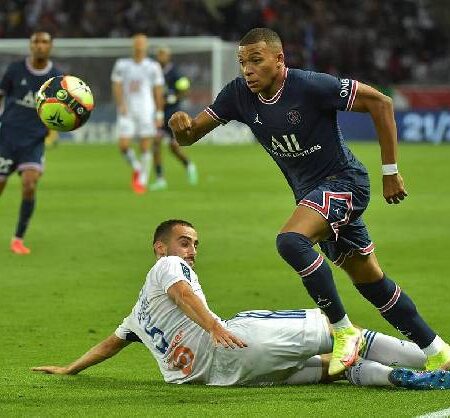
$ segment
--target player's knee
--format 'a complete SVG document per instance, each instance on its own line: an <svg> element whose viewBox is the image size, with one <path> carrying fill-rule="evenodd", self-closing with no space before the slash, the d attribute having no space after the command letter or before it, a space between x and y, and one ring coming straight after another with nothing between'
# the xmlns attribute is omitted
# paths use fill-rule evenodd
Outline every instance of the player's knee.
<svg viewBox="0 0 450 418"><path fill-rule="evenodd" d="M26 183L25 184L24 182L22 195L24 199L30 200L34 198L36 193L37 186L37 182L28 182Z"/></svg>
<svg viewBox="0 0 450 418"><path fill-rule="evenodd" d="M276 243L277 249L280 255L286 260L299 257L303 253L308 252L312 247L312 243L308 238L301 234L294 232L285 232L277 234Z"/></svg>

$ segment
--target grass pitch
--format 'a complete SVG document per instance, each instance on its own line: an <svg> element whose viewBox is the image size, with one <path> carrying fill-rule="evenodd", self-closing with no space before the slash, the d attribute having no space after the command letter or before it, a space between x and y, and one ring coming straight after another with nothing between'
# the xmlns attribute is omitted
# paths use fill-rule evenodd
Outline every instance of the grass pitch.
<svg viewBox="0 0 450 418"><path fill-rule="evenodd" d="M51 376L32 373L29 367L46 364L66 364L112 332L133 306L147 271L154 261L151 249L151 233L161 220L176 217L191 220L199 232L200 243L197 270L211 308L225 318L245 309L314 307L299 280L278 255L275 248L276 233L295 207L292 196L282 176L270 158L256 145L234 146L196 146L186 150L199 167L200 185L189 187L183 169L166 152L165 159L169 190L137 196L129 189L129 172L113 145L61 145L47 153L47 171L40 184L36 209L26 240L33 252L28 258L9 254L8 245L15 226L20 198L20 185L17 177L12 178L0 201L0 276L1 288L0 321L2 339L0 384L0 416L7 416L275 416L293 417L324 416L414 416L450 407L450 392L409 392L401 390L355 388L345 383L296 387L241 388L214 388L198 386L173 386L164 383L154 361L144 347L136 344L127 348L115 358L75 376ZM351 143L351 147L372 173L372 201L365 217L382 266L416 302L425 318L445 339L450 340L449 280L447 255L450 205L450 146L402 145L399 164L410 195L400 206L388 206L382 199L378 144ZM342 272L336 271L335 278L351 319L363 326L399 336L355 290Z"/></svg>

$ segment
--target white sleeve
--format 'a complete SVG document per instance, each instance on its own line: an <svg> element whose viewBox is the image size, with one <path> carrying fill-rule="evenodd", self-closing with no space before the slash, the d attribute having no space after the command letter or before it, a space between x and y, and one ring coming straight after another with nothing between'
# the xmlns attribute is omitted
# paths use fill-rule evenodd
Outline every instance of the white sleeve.
<svg viewBox="0 0 450 418"><path fill-rule="evenodd" d="M185 281L191 285L191 273L190 269L186 263L182 259L178 257L165 257L160 263L158 270L157 277L159 284L166 294L169 288L174 284L179 281Z"/></svg>
<svg viewBox="0 0 450 418"><path fill-rule="evenodd" d="M142 342L138 336L128 327L128 323L129 317L126 317L122 322L117 328L114 333L117 337L123 340L134 342Z"/></svg>
<svg viewBox="0 0 450 418"><path fill-rule="evenodd" d="M158 62L155 62L154 69L153 74L154 72L153 82L154 86L163 86L165 83L165 81L163 73L161 66Z"/></svg>
<svg viewBox="0 0 450 418"><path fill-rule="evenodd" d="M111 81L116 82L121 82L123 79L123 66L121 61L119 60L117 60L114 65L111 75Z"/></svg>
<svg viewBox="0 0 450 418"><path fill-rule="evenodd" d="M115 335L119 338L123 340L126 340L127 338L127 334L128 334L132 332L127 326L127 322L128 318L127 316L117 328L115 331Z"/></svg>

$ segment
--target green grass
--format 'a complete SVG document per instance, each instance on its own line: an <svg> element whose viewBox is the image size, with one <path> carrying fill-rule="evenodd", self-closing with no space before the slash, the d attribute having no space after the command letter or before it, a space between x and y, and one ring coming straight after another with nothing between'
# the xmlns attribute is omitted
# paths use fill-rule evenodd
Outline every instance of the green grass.
<svg viewBox="0 0 450 418"><path fill-rule="evenodd" d="M293 199L281 174L267 155L255 145L222 147L198 146L187 150L199 166L201 184L196 187L188 187L183 169L169 155L165 156L169 190L136 197L129 189L129 172L113 145L77 145L63 144L47 153L47 171L40 184L37 208L26 241L33 251L29 257L19 257L9 253L8 244L15 225L20 197L20 185L17 177L12 178L0 201L0 329L1 335L0 416L286 416L410 416L450 407L450 392L411 392L389 389L366 389L352 387L345 383L321 386L258 388L212 388L197 386L171 386L163 382L155 363L143 346L133 345L118 356L77 376L62 377L34 374L28 368L43 364L65 364L111 333L133 305L146 273L153 261L150 243L153 229L162 220L174 217L187 218L197 227L201 241L197 269L210 305L217 314L227 318L241 309L314 307L297 277L279 257L274 244L276 233L293 210ZM377 144L351 143L352 148L372 173L372 201L365 218L377 247L377 255L385 271L399 282L414 300L427 320L445 339L450 340L448 296L450 288L447 257L450 203L450 146L402 145L400 165L410 196L400 206L389 206L383 202L380 186L379 150ZM354 289L342 273L337 271L335 277L351 319L364 326L398 335Z"/></svg>

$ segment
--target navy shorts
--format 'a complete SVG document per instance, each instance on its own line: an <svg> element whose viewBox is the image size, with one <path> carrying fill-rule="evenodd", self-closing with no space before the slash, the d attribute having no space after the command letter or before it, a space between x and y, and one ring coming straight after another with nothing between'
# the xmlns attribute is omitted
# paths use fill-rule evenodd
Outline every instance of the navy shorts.
<svg viewBox="0 0 450 418"><path fill-rule="evenodd" d="M355 253L367 255L373 252L375 247L371 240L366 227L361 217L370 200L370 190L369 183L365 186L344 178L327 178L317 187L302 198L298 204L312 208L322 215L328 222L333 232L332 236L327 240L319 242L320 248L333 263L339 266L344 262L345 258Z"/></svg>
<svg viewBox="0 0 450 418"><path fill-rule="evenodd" d="M3 125L0 128L0 180L5 178L17 170L19 173L26 169L34 169L41 172L43 171L43 159L45 148L44 137L38 136L34 137L28 133L21 131L16 128Z"/></svg>

